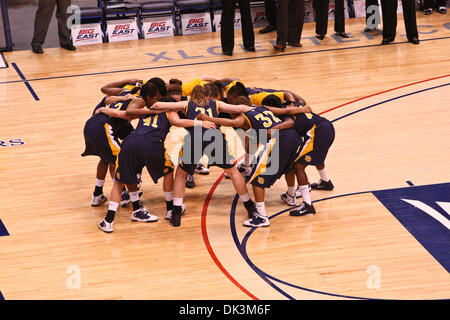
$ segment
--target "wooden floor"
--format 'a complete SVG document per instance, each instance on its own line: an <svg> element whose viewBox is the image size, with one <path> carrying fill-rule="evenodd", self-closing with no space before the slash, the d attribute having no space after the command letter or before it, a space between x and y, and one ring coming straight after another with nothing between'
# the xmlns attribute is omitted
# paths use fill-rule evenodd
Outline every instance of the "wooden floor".
<svg viewBox="0 0 450 320"><path fill-rule="evenodd" d="M45 55L35 55L28 51L5 53L10 68L0 70L1 118L0 141L0 178L2 182L0 210L0 274L0 291L5 299L346 299L351 298L402 299L450 299L449 249L440 247L450 241L450 232L444 225L442 238L436 239L435 233L424 236L436 240L434 248L442 253L438 256L414 232L415 225L405 226L382 196L409 188L420 192L433 184L444 190L450 180L450 34L449 15L434 14L426 17L418 13L421 44L417 46L407 43L401 18L396 43L380 47L381 36L367 37L362 33L363 19L348 20L347 28L353 37L342 41L329 34L322 43L314 39L314 24L305 24L301 48L288 48L282 55L271 52L274 34L256 35L257 52L243 52L239 32L234 56L221 56L219 33L81 47L74 53L57 48L47 49ZM332 192L311 192L318 214L299 218L290 217L279 197L286 187L281 179L267 193L267 212L271 217L271 227L253 230L241 226L245 216L241 203L235 204L231 182L222 178L220 169L213 168L208 176L196 176L196 189L188 190L185 200L188 209L180 228L173 228L164 218L164 201L161 184L154 185L146 174L143 179L144 205L161 219L155 224L131 223L129 208L120 208L112 235L98 231L97 224L106 212L106 205L92 209L90 202L95 180L96 157L80 157L84 147L82 130L94 107L102 98L100 87L109 82L126 78L175 77L187 81L199 75L231 76L241 78L247 85L292 90L305 98L316 112L334 121L337 137L327 159L328 172L336 188ZM166 140L175 163L184 129L174 129ZM312 168L308 173L312 182L319 178ZM430 201L450 202L450 194L447 199L430 197ZM112 184L108 177L104 190L109 194ZM240 146L235 146L236 157L243 155Z"/></svg>

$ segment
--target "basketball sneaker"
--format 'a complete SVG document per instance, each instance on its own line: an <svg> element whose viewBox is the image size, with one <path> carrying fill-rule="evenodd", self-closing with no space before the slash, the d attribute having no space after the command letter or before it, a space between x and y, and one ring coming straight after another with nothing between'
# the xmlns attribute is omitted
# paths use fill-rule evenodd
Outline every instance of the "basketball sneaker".
<svg viewBox="0 0 450 320"><path fill-rule="evenodd" d="M128 190L124 189L121 196L120 204L122 207L126 207L127 205L131 203L130 195L129 194Z"/></svg>
<svg viewBox="0 0 450 320"><path fill-rule="evenodd" d="M179 209L177 209L181 207L175 206L174 205L174 210L172 210L171 222L172 226L177 227L181 225L181 221L182 209L184 208Z"/></svg>
<svg viewBox="0 0 450 320"><path fill-rule="evenodd" d="M113 231L113 227L114 221L110 223L108 223L104 218L103 220L99 222L98 226L100 230L104 231L106 233L112 233Z"/></svg>
<svg viewBox="0 0 450 320"><path fill-rule="evenodd" d="M288 192L286 192L282 194L281 193L280 197L287 205L291 206L295 206L296 204L296 196L291 196Z"/></svg>
<svg viewBox="0 0 450 320"><path fill-rule="evenodd" d="M290 214L292 216L302 216L310 214L315 214L316 212L314 206L304 202L300 205L300 207L294 210L290 211L289 215Z"/></svg>
<svg viewBox="0 0 450 320"><path fill-rule="evenodd" d="M154 215L151 215L145 208L141 207L140 209L133 211L131 218L132 221L141 222L156 222L158 219L158 217Z"/></svg>
<svg viewBox="0 0 450 320"><path fill-rule="evenodd" d="M194 188L195 186L194 175L187 174L186 177L185 186L188 188Z"/></svg>
<svg viewBox="0 0 450 320"><path fill-rule="evenodd" d="M255 228L260 227L266 227L270 225L270 222L267 216L264 216L258 213L255 213L252 218L248 220L244 221L243 225L247 227L251 227Z"/></svg>
<svg viewBox="0 0 450 320"><path fill-rule="evenodd" d="M166 210L165 219L170 220L171 220L172 216L172 214L173 210L168 210L167 212ZM186 207L183 203L182 208L181 216L182 214L183 216L186 210Z"/></svg>
<svg viewBox="0 0 450 320"><path fill-rule="evenodd" d="M330 191L334 189L334 185L332 183L330 179L328 182L321 180L320 179L318 183L314 183L310 185L311 188L317 190L325 190Z"/></svg>
<svg viewBox="0 0 450 320"><path fill-rule="evenodd" d="M195 174L196 173L204 175L208 175L210 172L210 170L201 163L200 163L196 166L195 170Z"/></svg>
<svg viewBox="0 0 450 320"><path fill-rule="evenodd" d="M107 201L107 199L105 195L103 194L99 194L101 195L95 196L93 194L92 199L91 206L96 207Z"/></svg>
<svg viewBox="0 0 450 320"><path fill-rule="evenodd" d="M447 8L445 6L441 6L438 8L438 12L442 14L446 14L447 12Z"/></svg>

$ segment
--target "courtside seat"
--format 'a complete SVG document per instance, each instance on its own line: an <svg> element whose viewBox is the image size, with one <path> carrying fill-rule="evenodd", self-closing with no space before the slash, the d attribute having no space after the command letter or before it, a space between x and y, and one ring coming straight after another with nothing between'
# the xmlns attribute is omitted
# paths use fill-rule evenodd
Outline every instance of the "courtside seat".
<svg viewBox="0 0 450 320"><path fill-rule="evenodd" d="M142 13L143 12L151 12L166 11L170 11L174 10L175 6L173 0L155 0L151 1L147 0L147 1L143 0L139 0L138 2L141 6Z"/></svg>
<svg viewBox="0 0 450 320"><path fill-rule="evenodd" d="M175 6L181 11L192 10L196 10L209 9L210 7L210 0L175 0Z"/></svg>

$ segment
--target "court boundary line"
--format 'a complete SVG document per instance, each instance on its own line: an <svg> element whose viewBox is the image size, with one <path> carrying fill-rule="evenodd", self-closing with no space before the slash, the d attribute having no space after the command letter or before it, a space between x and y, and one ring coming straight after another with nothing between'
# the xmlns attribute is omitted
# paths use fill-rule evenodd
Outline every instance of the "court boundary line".
<svg viewBox="0 0 450 320"><path fill-rule="evenodd" d="M31 86L26 78L15 62L12 62L11 64L14 68L17 73L22 80L21 82L23 82L26 86L35 100L38 101L40 100L33 88Z"/></svg>
<svg viewBox="0 0 450 320"><path fill-rule="evenodd" d="M228 279L251 298L254 300L259 300L256 296L251 293L233 278L231 274L227 271L215 254L208 237L207 238L207 233L206 218L209 204L211 200L213 194L217 187L224 178L224 174L222 173L215 182L209 192L205 200L202 212L201 222L202 234L205 235L203 238L207 250L217 267L223 272ZM450 74L431 78L407 84L402 86L376 93L356 99L350 102L342 104L330 109L324 111L318 114L323 114L362 100L384 93L418 84L423 83L450 76ZM241 288L245 289L243 290Z"/></svg>
<svg viewBox="0 0 450 320"><path fill-rule="evenodd" d="M345 50L367 48L382 46L381 44L373 44L369 45L353 46L341 48L334 48L319 50L306 51L277 54L266 55L255 57L249 57L232 59L220 60L205 61L182 64L168 65L140 68L99 72L87 73L71 75L61 76L47 77L27 79L7 81L0 82L0 85L5 84L11 84L15 83L37 81L61 79L90 76L104 75L128 72L133 72L151 70L165 69L181 67L204 65L210 64L252 60L297 55L316 53L328 52ZM432 38L420 40L421 42L450 39L450 36L444 37ZM395 45L409 43L408 41L391 42L389 45Z"/></svg>

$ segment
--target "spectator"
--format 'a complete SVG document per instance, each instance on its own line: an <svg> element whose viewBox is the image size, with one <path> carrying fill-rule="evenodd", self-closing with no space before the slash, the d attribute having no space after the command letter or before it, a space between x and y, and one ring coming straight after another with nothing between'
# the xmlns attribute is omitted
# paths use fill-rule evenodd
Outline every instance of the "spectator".
<svg viewBox="0 0 450 320"><path fill-rule="evenodd" d="M234 44L234 15L237 2L238 3L241 16L243 42L245 50L250 51L255 51L254 43L255 39L253 27L250 10L250 0L221 0L222 5L221 26L221 42L223 54L230 56L233 54Z"/></svg>
<svg viewBox="0 0 450 320"><path fill-rule="evenodd" d="M329 0L314 0L313 3L315 8L316 16L316 38L323 40L325 35L327 34L329 4ZM348 38L349 37L347 33L345 33L345 19L344 4L344 0L335 0L335 10L334 29L337 35L344 38Z"/></svg>
<svg viewBox="0 0 450 320"><path fill-rule="evenodd" d="M430 15L433 11L433 7L434 7L438 8L438 12L442 14L446 14L447 12L446 4L446 0L423 0L424 2L424 14L426 15Z"/></svg>
<svg viewBox="0 0 450 320"><path fill-rule="evenodd" d="M61 47L68 50L76 50L72 43L70 36L71 36L71 31L67 26L67 22L69 18L69 14L67 12L67 8L71 5L71 0L39 0L38 7L35 18L34 34L31 45L33 52L39 54L43 53L42 46L45 40L50 22L56 5L57 6L56 15L58 22L58 34Z"/></svg>
<svg viewBox="0 0 450 320"><path fill-rule="evenodd" d="M276 25L277 5L276 0L266 0L264 1L265 7L265 11L266 19L269 25L259 31L262 34L268 33L276 30Z"/></svg>
<svg viewBox="0 0 450 320"><path fill-rule="evenodd" d="M286 47L286 42L290 45L297 47L301 47L302 46L300 42L304 20L305 5L304 0L278 0L277 17L277 35L276 44L273 48L277 51L284 51Z"/></svg>
<svg viewBox="0 0 450 320"><path fill-rule="evenodd" d="M397 19L397 14L398 2L390 0L381 0L382 13L383 27L383 39L381 44L384 45L388 44L394 40L396 35ZM402 0L403 15L404 19L405 27L408 41L414 44L419 44L418 32L416 18L416 11L415 0Z"/></svg>

